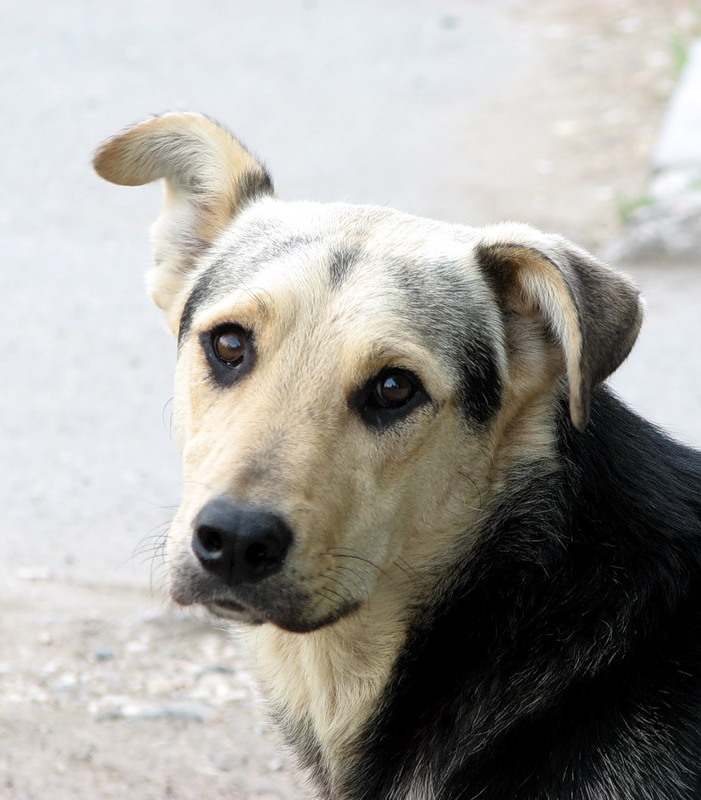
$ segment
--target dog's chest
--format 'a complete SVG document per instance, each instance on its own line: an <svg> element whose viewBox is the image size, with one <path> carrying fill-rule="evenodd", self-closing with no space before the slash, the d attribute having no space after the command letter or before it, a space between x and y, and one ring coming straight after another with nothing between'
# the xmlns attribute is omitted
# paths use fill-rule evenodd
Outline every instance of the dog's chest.
<svg viewBox="0 0 701 800"><path fill-rule="evenodd" d="M302 761L317 760L323 771L333 777L343 774L356 753L355 740L375 710L388 680L404 637L397 628L392 635L368 636L373 625L363 625L360 620L347 620L333 627L306 634L293 634L268 626L251 630L246 637L261 689L272 710Z"/></svg>

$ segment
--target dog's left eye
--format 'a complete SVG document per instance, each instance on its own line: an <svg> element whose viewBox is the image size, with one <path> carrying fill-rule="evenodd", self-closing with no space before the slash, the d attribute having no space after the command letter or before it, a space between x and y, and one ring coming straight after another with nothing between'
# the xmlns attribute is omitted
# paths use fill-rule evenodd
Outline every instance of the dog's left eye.
<svg viewBox="0 0 701 800"><path fill-rule="evenodd" d="M407 373L395 370L381 373L376 380L373 390L373 400L378 407L385 408L399 408L410 401L416 390L414 383Z"/></svg>
<svg viewBox="0 0 701 800"><path fill-rule="evenodd" d="M387 368L371 379L354 397L352 401L365 423L379 429L386 428L403 418L420 405L429 400L419 378L409 371L397 368Z"/></svg>

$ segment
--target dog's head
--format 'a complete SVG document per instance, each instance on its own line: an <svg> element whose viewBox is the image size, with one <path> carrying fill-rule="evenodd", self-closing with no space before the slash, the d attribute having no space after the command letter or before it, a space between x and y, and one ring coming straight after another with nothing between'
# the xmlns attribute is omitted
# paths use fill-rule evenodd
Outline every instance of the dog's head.
<svg viewBox="0 0 701 800"><path fill-rule="evenodd" d="M156 263L149 287L178 340L175 399L176 430L184 461L184 498L172 528L169 553L173 596L181 603L202 602L219 615L255 623L268 621L291 631L309 631L331 623L368 603L413 591L457 546L470 546L471 533L511 467L552 450L556 399L566 392L573 426L586 426L592 389L619 365L634 343L641 321L641 301L628 280L562 239L515 223L477 229L413 217L385 208L338 204L284 203L275 198L269 174L237 140L213 122L196 114L175 114L149 119L106 142L96 154L95 168L106 180L130 186L165 179L165 203L153 231Z"/></svg>

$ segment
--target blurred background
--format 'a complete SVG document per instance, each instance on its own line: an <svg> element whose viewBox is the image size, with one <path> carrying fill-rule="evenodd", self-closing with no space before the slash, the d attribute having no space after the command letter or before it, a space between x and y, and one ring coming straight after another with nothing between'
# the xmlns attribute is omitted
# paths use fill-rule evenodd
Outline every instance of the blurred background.
<svg viewBox="0 0 701 800"><path fill-rule="evenodd" d="M476 225L512 218L560 233L598 254L613 252L638 209L648 204L653 154L701 21L695 0L205 0L72 0L17 3L0 1L0 90L3 118L0 128L1 349L0 432L0 603L0 797L122 797L127 790L144 797L301 797L274 737L267 752L248 740L271 735L255 707L254 689L233 645L194 618L180 616L158 598L162 572L151 558L179 500L179 465L169 428L174 345L142 288L151 257L148 230L160 206L160 186L130 189L104 184L90 170L91 153L99 141L145 116L169 110L200 110L228 125L268 165L282 199L339 200L395 206L409 212ZM632 405L689 443L701 446L700 274L693 260L640 252L628 268L648 295L648 320L638 346L613 382ZM224 730L239 748L219 749L216 738ZM123 762L107 743L119 740Z"/></svg>

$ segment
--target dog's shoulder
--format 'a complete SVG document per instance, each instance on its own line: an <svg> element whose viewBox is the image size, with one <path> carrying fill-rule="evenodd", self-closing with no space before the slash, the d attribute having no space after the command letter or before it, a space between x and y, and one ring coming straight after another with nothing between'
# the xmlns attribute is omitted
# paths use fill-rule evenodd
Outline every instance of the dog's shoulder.
<svg viewBox="0 0 701 800"><path fill-rule="evenodd" d="M372 790L352 797L393 797L399 786L427 786L426 795L449 800L479 796L529 800L536 798L693 798L701 789L701 645L697 634L701 621L701 454L675 442L624 406L607 388L594 392L591 424L581 432L570 426L564 407L558 427L556 457L536 460L515 471L490 510L477 548L463 555L420 610L381 707L364 734L367 745L356 784ZM402 775L389 775L385 765L399 759L405 766Z"/></svg>

